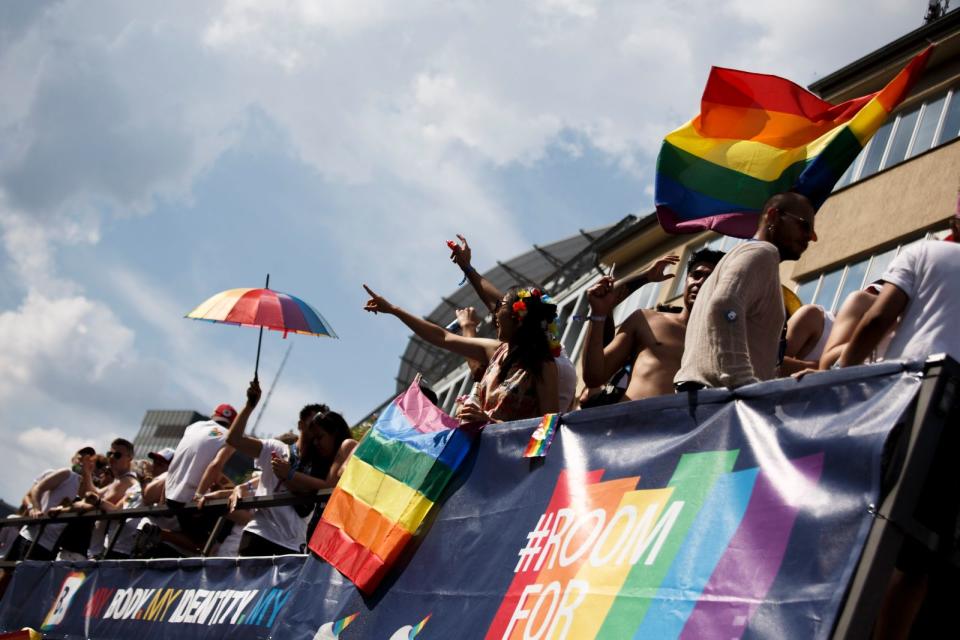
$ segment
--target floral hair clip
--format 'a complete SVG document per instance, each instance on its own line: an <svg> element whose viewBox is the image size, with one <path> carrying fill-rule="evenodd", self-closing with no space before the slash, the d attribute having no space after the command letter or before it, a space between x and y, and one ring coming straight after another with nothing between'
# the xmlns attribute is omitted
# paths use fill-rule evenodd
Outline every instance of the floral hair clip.
<svg viewBox="0 0 960 640"><path fill-rule="evenodd" d="M560 356L562 351L562 346L559 339L559 330L555 320L549 323L546 330L550 346L551 353L555 358Z"/></svg>
<svg viewBox="0 0 960 640"><path fill-rule="evenodd" d="M523 319L527 313L528 309L524 301L522 299L513 303L512 308L514 314L516 315L518 319Z"/></svg>
<svg viewBox="0 0 960 640"><path fill-rule="evenodd" d="M525 299L526 298L531 297L531 292L525 288L517 290L517 297L521 300Z"/></svg>

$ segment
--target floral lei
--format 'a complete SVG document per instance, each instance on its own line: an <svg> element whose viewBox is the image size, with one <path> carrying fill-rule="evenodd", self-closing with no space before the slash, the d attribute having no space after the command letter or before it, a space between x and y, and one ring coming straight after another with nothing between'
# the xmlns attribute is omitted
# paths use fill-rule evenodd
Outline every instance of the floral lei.
<svg viewBox="0 0 960 640"><path fill-rule="evenodd" d="M552 304L552 300L550 296L537 288L528 289L522 288L517 291L517 301L513 303L512 310L515 317L521 322L526 315L528 311L527 305L525 301L528 298L535 298L545 304ZM555 319L548 323L544 320L541 324L547 335L550 346L551 354L555 357L559 357L561 353L562 349L559 339L559 330Z"/></svg>

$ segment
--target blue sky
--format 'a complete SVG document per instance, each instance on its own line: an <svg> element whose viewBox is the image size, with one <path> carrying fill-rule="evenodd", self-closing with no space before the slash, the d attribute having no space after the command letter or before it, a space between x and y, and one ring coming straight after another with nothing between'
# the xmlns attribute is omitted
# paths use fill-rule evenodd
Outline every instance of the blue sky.
<svg viewBox="0 0 960 640"><path fill-rule="evenodd" d="M0 4L0 309L0 433L7 444L0 497L16 502L40 471L65 464L71 452L88 443L102 449L117 435L133 437L147 408L188 408L207 411L224 400L239 405L252 371L256 331L187 321L182 315L220 289L259 286L269 271L273 287L305 298L333 324L341 340L290 337L295 348L260 428L268 434L287 430L302 404L319 400L341 410L352 423L391 394L407 332L396 320L363 314L361 282L416 312L427 313L460 279L445 257L444 241L460 231L470 238L480 269L529 248L651 209L653 165L662 135L694 115L710 64L776 73L805 84L921 25L925 2L728 1L598 2L587 0L428 3L378 0L173 2L8 1ZM288 344L275 334L265 336L262 376L271 379Z"/></svg>

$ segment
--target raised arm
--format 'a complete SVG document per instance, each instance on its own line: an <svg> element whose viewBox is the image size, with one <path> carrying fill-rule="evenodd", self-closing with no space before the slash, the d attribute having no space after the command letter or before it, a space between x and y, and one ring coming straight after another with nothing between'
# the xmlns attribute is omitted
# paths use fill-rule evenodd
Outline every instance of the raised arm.
<svg viewBox="0 0 960 640"><path fill-rule="evenodd" d="M262 448L261 440L244 435L245 428L250 416L258 403L261 396L259 381L255 378L250 384L247 391L247 401L230 426L227 436L227 445L255 459L258 457ZM220 476L218 471L211 478L208 487ZM211 463L211 467L217 460L216 456ZM219 457L223 450L217 453ZM208 470L213 474L208 465Z"/></svg>
<svg viewBox="0 0 960 640"><path fill-rule="evenodd" d="M364 307L366 311L376 313L383 313L395 316L405 324L418 336L429 343L474 360L489 361L492 357L493 353L500 345L499 341L480 338L469 338L458 335L410 313L390 303L386 299L372 291L365 283L364 288L370 297Z"/></svg>
<svg viewBox="0 0 960 640"><path fill-rule="evenodd" d="M616 371L626 364L626 360L633 349L630 333L617 333L612 341L605 347L603 343L604 324L612 312L618 300L613 278L609 276L605 276L587 290L587 295L590 308L581 360L583 380L586 387L597 387L605 384Z"/></svg>
<svg viewBox="0 0 960 640"><path fill-rule="evenodd" d="M450 260L459 266L483 303L491 313L495 311L496 304L503 296L503 292L499 291L493 284L473 268L471 264L472 252L464 235L456 234L461 243L447 241L451 252Z"/></svg>
<svg viewBox="0 0 960 640"><path fill-rule="evenodd" d="M616 281L614 288L616 299L615 304L619 304L637 290L648 284L665 281L674 278L675 274L666 273L666 269L679 263L679 255L669 255L657 260L643 271Z"/></svg>
<svg viewBox="0 0 960 640"><path fill-rule="evenodd" d="M92 480L92 474L95 467L96 459L96 455L87 455L81 457L81 479L78 494L82 496L90 492L96 490Z"/></svg>
<svg viewBox="0 0 960 640"><path fill-rule="evenodd" d="M457 322L460 328L461 336L471 338L477 337L477 327L479 323L474 307L468 307L461 309L457 309L455 313ZM479 380L482 376L488 364L487 360L482 361L469 358L466 360L472 376L473 380Z"/></svg>

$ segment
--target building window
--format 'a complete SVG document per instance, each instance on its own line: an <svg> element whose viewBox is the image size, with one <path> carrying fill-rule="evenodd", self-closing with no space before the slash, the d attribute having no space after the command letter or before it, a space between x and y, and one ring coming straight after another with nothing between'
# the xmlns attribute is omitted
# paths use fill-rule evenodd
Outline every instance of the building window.
<svg viewBox="0 0 960 640"><path fill-rule="evenodd" d="M181 438L184 433L186 425L180 424L160 424L155 427L154 436L156 438L166 439L171 438Z"/></svg>
<svg viewBox="0 0 960 640"><path fill-rule="evenodd" d="M916 132L915 137L909 156L912 157L923 151L932 147L934 138L943 112L943 108L947 95L943 94L942 96L924 105L919 125Z"/></svg>
<svg viewBox="0 0 960 640"><path fill-rule="evenodd" d="M875 173L880 169L895 120L889 120L884 123L861 153L866 155L862 165L858 179L866 178Z"/></svg>
<svg viewBox="0 0 960 640"><path fill-rule="evenodd" d="M932 96L922 103L893 115L881 126L856 159L838 181L834 188L836 190L866 178L884 169L889 168L936 146L952 141L960 135L960 87Z"/></svg>
<svg viewBox="0 0 960 640"><path fill-rule="evenodd" d="M887 250L847 264L830 271L820 274L800 283L795 292L804 304L817 304L829 311L836 312L850 294L879 279L897 253L905 247L920 241L941 239L947 234L946 230L936 232L929 232L909 242L895 246Z"/></svg>
<svg viewBox="0 0 960 640"><path fill-rule="evenodd" d="M937 139L937 144L942 144L956 138L960 132L960 95L958 95L958 91L954 90L949 93L942 124Z"/></svg>

